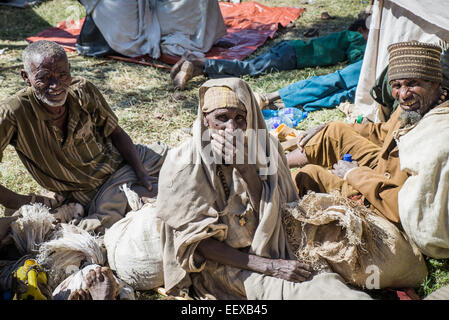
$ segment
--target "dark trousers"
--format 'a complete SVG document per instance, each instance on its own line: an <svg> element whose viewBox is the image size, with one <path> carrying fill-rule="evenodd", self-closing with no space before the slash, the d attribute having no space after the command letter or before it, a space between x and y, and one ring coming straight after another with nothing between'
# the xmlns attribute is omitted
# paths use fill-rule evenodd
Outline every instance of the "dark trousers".
<svg viewBox="0 0 449 320"><path fill-rule="evenodd" d="M206 75L211 78L232 77L237 77L245 75L249 75L252 77L265 73L296 69L297 61L295 49L288 41L283 41L272 47L265 53L252 59L245 61L217 59L206 59L204 70L203 70Z"/></svg>

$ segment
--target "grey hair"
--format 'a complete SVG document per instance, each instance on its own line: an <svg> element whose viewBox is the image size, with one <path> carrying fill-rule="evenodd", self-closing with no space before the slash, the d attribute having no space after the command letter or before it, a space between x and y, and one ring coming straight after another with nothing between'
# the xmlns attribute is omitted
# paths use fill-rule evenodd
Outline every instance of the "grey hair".
<svg viewBox="0 0 449 320"><path fill-rule="evenodd" d="M34 42L27 46L24 50L22 54L22 59L24 67L25 72L29 74L31 71L31 64L33 60L37 55L43 58L48 57L64 57L67 59L66 53L62 46L54 42L46 40L40 40L35 42Z"/></svg>

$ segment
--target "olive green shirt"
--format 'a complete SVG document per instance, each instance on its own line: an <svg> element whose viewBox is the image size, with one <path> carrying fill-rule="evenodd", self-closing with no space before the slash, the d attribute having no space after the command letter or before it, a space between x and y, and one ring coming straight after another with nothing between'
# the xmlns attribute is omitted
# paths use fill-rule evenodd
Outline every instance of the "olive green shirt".
<svg viewBox="0 0 449 320"><path fill-rule="evenodd" d="M0 104L0 162L4 150L8 144L12 145L26 168L35 180L44 188L85 205L89 203L105 180L122 165L123 159L118 150L113 146L110 135L118 125L117 118L102 95L94 85L82 78L75 77L71 84L66 102L68 109L67 131L65 139L60 129L54 125L50 115L37 99L32 88L22 90L6 101Z"/></svg>

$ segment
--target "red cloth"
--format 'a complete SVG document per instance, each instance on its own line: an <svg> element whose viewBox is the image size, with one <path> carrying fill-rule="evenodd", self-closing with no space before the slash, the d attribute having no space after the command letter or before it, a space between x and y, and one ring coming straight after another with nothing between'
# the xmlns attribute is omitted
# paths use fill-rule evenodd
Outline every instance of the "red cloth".
<svg viewBox="0 0 449 320"><path fill-rule="evenodd" d="M227 28L228 34L222 38L235 44L230 48L224 48L214 47L205 55L209 58L220 59L235 59L242 60L252 53L260 46L264 44L268 37L272 38L280 25L284 27L298 18L306 10L302 8L284 7L270 7L262 5L256 2L245 2L237 4L226 2L220 2L220 8Z"/></svg>
<svg viewBox="0 0 449 320"><path fill-rule="evenodd" d="M398 289L400 290L392 289L385 289L390 292L394 292L399 300L421 300L419 296L415 291L413 288L406 288L402 289Z"/></svg>
<svg viewBox="0 0 449 320"><path fill-rule="evenodd" d="M284 7L268 7L255 2L245 2L237 4L226 2L219 2L220 7L228 32L228 34L222 38L234 44L232 48L213 47L206 55L209 59L235 59L242 60L252 53L259 47L264 44L268 37L272 38L280 25L284 27L301 16L305 10L304 8ZM76 41L81 29L84 19L77 22L71 21L65 21L58 24L57 27L44 30L36 35L26 39L27 41L32 42L43 39L57 42L63 46L67 51L75 51L75 47ZM160 60L169 64L173 64L180 58L164 54L160 56ZM141 60L152 60L147 56L143 56L131 59L137 63Z"/></svg>
<svg viewBox="0 0 449 320"><path fill-rule="evenodd" d="M65 21L58 23L56 27L51 28L43 30L35 36L28 37L26 40L30 42L34 42L40 40L47 40L56 42L62 46L68 51L75 51L75 45L85 19L85 18L78 21Z"/></svg>

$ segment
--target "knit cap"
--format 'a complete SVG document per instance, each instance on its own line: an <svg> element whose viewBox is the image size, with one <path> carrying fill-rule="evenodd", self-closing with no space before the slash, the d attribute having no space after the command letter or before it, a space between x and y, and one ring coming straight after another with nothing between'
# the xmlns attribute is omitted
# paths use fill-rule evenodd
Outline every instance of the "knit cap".
<svg viewBox="0 0 449 320"><path fill-rule="evenodd" d="M403 42L392 44L388 46L389 56L389 68L388 81L390 82L394 80L413 78L420 79L440 83L442 82L442 70L440 60L442 50L439 46L432 44L415 41L411 41L409 42Z"/></svg>

